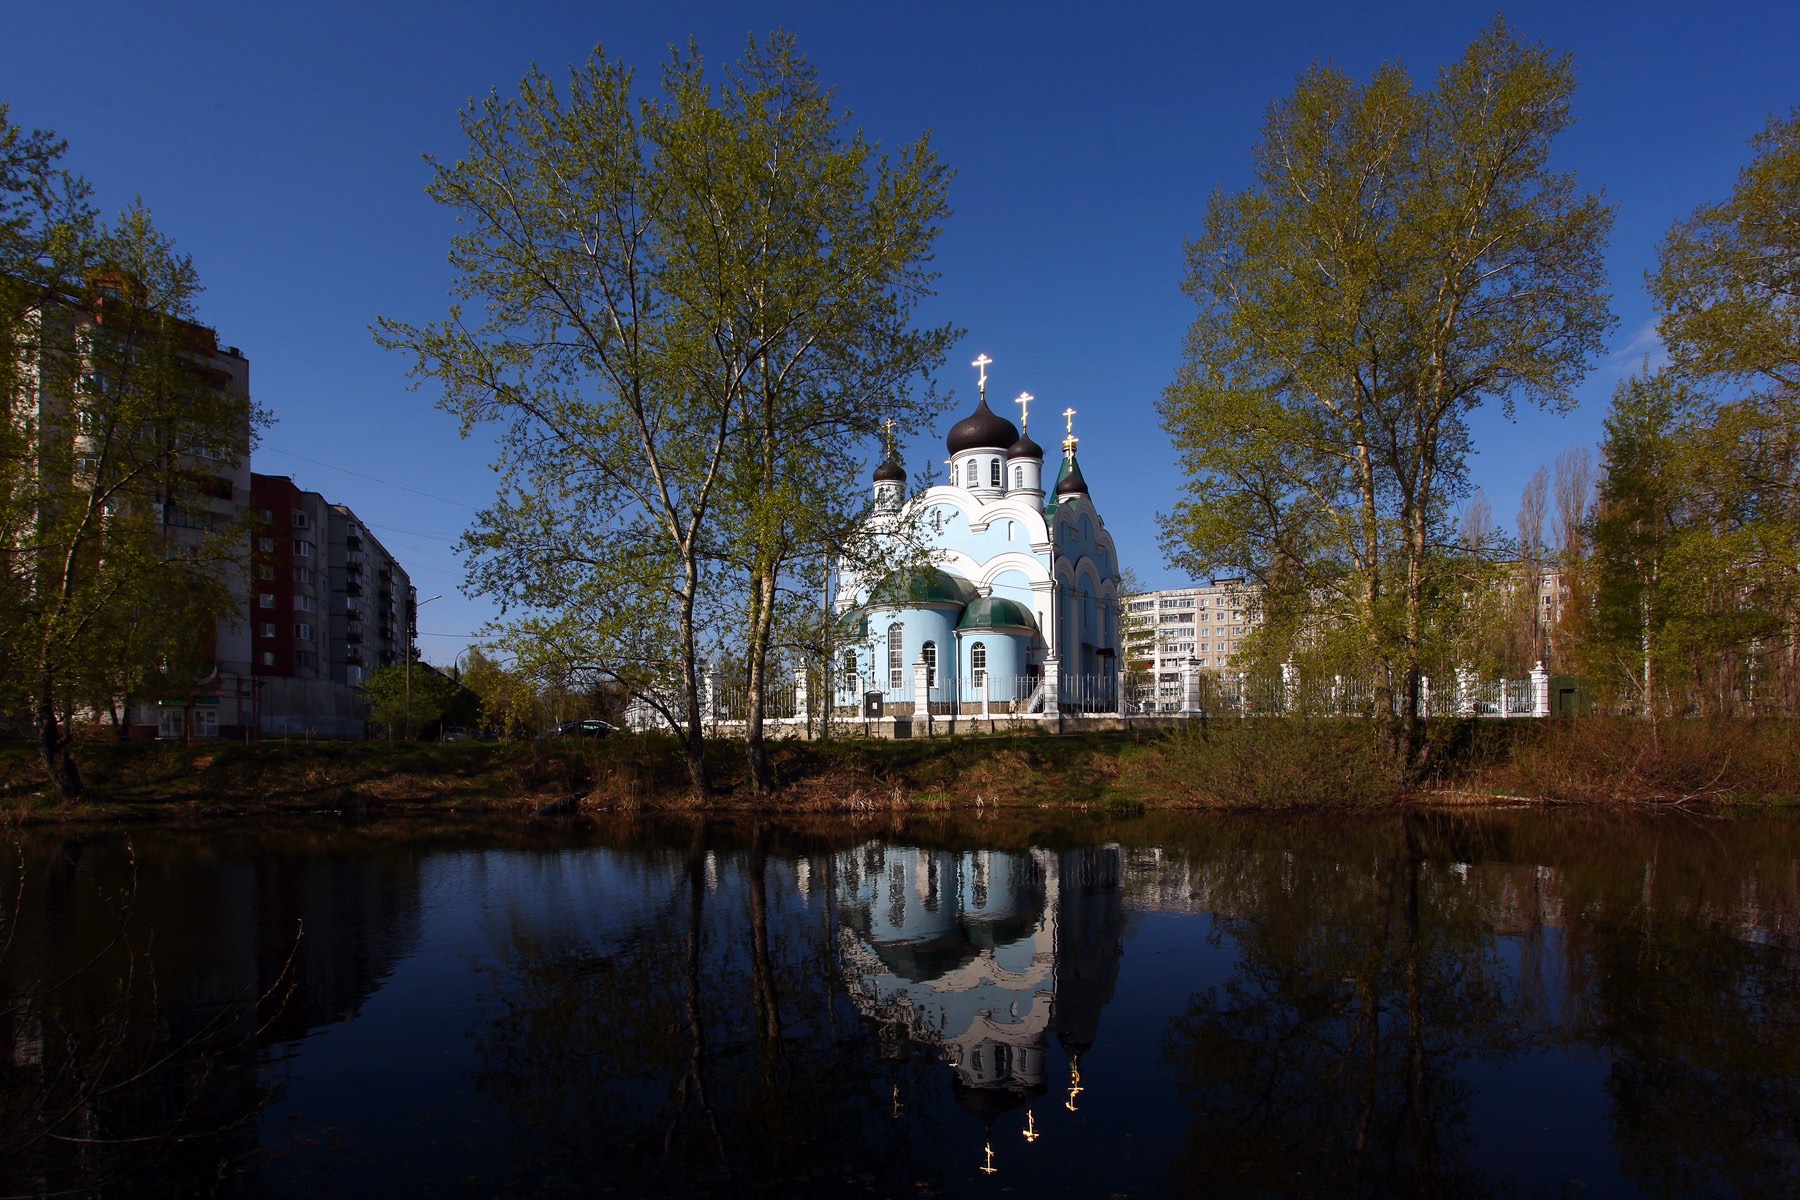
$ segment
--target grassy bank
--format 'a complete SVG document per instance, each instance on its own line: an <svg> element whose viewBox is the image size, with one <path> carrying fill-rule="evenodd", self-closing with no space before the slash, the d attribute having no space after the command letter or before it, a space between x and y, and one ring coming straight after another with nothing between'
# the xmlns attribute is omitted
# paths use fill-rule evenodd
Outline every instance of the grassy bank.
<svg viewBox="0 0 1800 1200"><path fill-rule="evenodd" d="M1409 787L1393 767L1380 728L1364 720L1226 720L1198 723L1176 732L771 743L778 792L764 799L749 792L738 743L720 740L707 747L716 790L703 806L720 810L845 813L1050 807L1127 815L1158 809L1375 809L1410 803L1531 802L1653 806L1800 802L1800 728L1783 721L1595 721L1444 721L1431 723L1428 777ZM78 756L91 793L80 804L63 805L50 794L29 745L0 744L0 808L14 820L125 819L320 812L376 814L532 813L556 801L571 809L618 812L695 809L679 747L667 737L623 736L596 742L411 744L266 742L251 745L85 742Z"/></svg>

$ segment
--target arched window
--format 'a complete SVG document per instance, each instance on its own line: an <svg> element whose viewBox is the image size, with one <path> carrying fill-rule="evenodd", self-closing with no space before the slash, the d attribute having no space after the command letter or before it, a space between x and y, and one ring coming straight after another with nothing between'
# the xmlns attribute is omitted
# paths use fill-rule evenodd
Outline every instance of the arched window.
<svg viewBox="0 0 1800 1200"><path fill-rule="evenodd" d="M970 459L967 463L965 475L966 486L971 489L977 486L978 480L978 465L977 460Z"/></svg>
<svg viewBox="0 0 1800 1200"><path fill-rule="evenodd" d="M889 626L887 637L889 686L889 691L901 691L904 687L903 623L895 623Z"/></svg>
<svg viewBox="0 0 1800 1200"><path fill-rule="evenodd" d="M1021 465L1014 468L1014 474L1013 487L1021 490L1024 486L1024 467Z"/></svg>
<svg viewBox="0 0 1800 1200"><path fill-rule="evenodd" d="M1003 470L1000 458L990 459L990 486L997 489L1003 487Z"/></svg>
<svg viewBox="0 0 1800 1200"><path fill-rule="evenodd" d="M846 650L843 655L843 687L845 691L854 692L857 687L858 681L857 660L855 650Z"/></svg>
<svg viewBox="0 0 1800 1200"><path fill-rule="evenodd" d="M978 689L986 686L987 662L987 651L984 642L976 642L971 646L970 655L971 679L972 685Z"/></svg>
<svg viewBox="0 0 1800 1200"><path fill-rule="evenodd" d="M926 641L922 649L922 658L926 667L926 681L927 687L937 687L937 648L934 641Z"/></svg>

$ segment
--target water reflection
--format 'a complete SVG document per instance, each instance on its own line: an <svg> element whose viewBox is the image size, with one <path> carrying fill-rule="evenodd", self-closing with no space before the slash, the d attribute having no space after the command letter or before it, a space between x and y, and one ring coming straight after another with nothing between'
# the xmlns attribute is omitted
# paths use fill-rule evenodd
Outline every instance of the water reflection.
<svg viewBox="0 0 1800 1200"><path fill-rule="evenodd" d="M1368 821L1146 820L1096 831L892 830L729 823L420 835L321 829L21 840L21 887L0 889L7 937L0 965L0 1192L295 1194L401 1189L421 1195L989 1195L996 1189L1051 1195L1795 1195L1800 1182L1800 822L1629 821L1537 814L1477 814Z"/></svg>

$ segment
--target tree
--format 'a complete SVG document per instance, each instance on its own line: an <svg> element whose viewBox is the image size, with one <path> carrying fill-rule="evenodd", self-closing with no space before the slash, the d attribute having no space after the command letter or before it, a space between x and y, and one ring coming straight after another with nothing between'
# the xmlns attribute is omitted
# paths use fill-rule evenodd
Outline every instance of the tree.
<svg viewBox="0 0 1800 1200"><path fill-rule="evenodd" d="M1330 66L1314 66L1270 113L1249 189L1210 198L1202 234L1188 245L1187 292L1199 306L1181 370L1159 406L1195 486L1165 521L1165 546L1176 564L1198 574L1225 565L1264 583L1268 625L1354 630L1382 712L1397 713L1395 747L1416 767L1424 746L1418 720L1421 668L1431 652L1432 610L1450 566L1450 503L1465 489L1471 413L1490 403L1511 414L1520 401L1561 410L1609 327L1601 255L1611 211L1548 165L1551 142L1572 120L1573 73L1567 57L1519 41L1498 21L1422 93L1396 64L1383 67L1363 86Z"/></svg>
<svg viewBox="0 0 1800 1200"><path fill-rule="evenodd" d="M364 680L363 689L372 722L385 727L391 742L397 729L407 738L414 738L417 731L439 721L457 693L459 685L448 676L424 663L415 663L409 674L405 663L387 665L373 672Z"/></svg>
<svg viewBox="0 0 1800 1200"><path fill-rule="evenodd" d="M706 789L701 699L704 664L730 641L743 647L752 693L747 752L757 786L770 784L761 738L761 691L784 613L802 608L789 581L851 535L861 514L857 455L887 417L913 429L936 411L936 396L913 383L941 359L955 331L912 329L912 312L933 281L926 264L946 206L947 174L923 137L889 158L846 129L846 120L787 34L757 44L715 85L692 47L665 67L660 99L632 100L632 72L597 51L561 89L534 69L511 100L494 95L463 114L469 156L455 164L435 163L430 195L459 215L468 230L451 245L458 300L446 321L423 327L382 319L377 340L415 356L415 377L436 380L466 432L490 421L499 427L503 493L467 536L474 588L529 612L524 623L561 653L652 701L680 682L670 721L684 742L693 788Z"/></svg>
<svg viewBox="0 0 1800 1200"><path fill-rule="evenodd" d="M0 311L6 337L0 359L13 402L0 426L0 596L9 614L0 638L0 705L32 726L47 773L65 799L84 790L70 742L74 714L110 708L152 676L192 675L212 650L197 634L231 609L230 578L241 567L244 529L215 522L207 511L211 498L233 485L217 464L242 461L261 414L204 363L217 349L212 333L192 320L199 283L192 263L156 228L141 201L107 224L87 204L88 187L58 165L64 146L43 133L24 135L0 114Z"/></svg>
<svg viewBox="0 0 1800 1200"><path fill-rule="evenodd" d="M1667 234L1649 281L1670 366L1619 388L1609 423L1602 508L1596 528L1603 586L1600 638L1616 661L1634 639L1640 668L1634 682L1645 710L1696 708L1708 712L1769 709L1791 713L1800 707L1800 229L1800 109L1771 121L1751 143L1755 153L1728 200L1703 206Z"/></svg>

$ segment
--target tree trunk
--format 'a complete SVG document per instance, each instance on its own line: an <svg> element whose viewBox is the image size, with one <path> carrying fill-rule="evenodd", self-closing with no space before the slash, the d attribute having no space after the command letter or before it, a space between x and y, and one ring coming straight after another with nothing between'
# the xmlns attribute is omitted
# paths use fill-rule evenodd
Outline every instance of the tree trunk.
<svg viewBox="0 0 1800 1200"><path fill-rule="evenodd" d="M754 577L748 645L748 692L746 703L745 755L751 787L755 794L762 796L772 791L773 781L764 731L764 712L763 695L767 681L767 662L773 618L776 584L774 570L764 567Z"/></svg>
<svg viewBox="0 0 1800 1200"><path fill-rule="evenodd" d="M694 626L694 585L698 578L698 566L691 555L685 564L688 587L681 598L679 622L681 645L686 731L682 739L687 762L691 791L696 799L705 798L712 789L705 761L704 728L701 707L701 684Z"/></svg>
<svg viewBox="0 0 1800 1200"><path fill-rule="evenodd" d="M77 765L73 757L67 728L58 718L47 681L39 697L36 714L41 758L49 778L63 801L74 801L82 796L84 788Z"/></svg>

